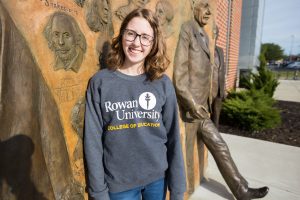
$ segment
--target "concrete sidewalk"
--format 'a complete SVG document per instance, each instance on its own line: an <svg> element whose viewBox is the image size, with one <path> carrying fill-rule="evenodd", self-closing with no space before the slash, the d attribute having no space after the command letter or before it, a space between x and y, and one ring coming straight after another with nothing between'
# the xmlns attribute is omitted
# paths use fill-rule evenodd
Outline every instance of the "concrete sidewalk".
<svg viewBox="0 0 300 200"><path fill-rule="evenodd" d="M247 179L250 187L257 187L268 186L270 189L269 193L263 200L300 200L300 148L276 143L226 134L221 134L228 145L232 156L241 174ZM234 200L234 198L221 175L211 154L209 152L208 161L208 167L206 173L206 179L196 190L189 200ZM275 91L274 98L278 100L300 102L300 81L290 80L280 80L280 84Z"/></svg>
<svg viewBox="0 0 300 200"><path fill-rule="evenodd" d="M275 93L274 94L274 98L278 100L300 102L300 80L279 80L279 84L280 83L276 89Z"/></svg>
<svg viewBox="0 0 300 200"><path fill-rule="evenodd" d="M273 143L265 141L226 134L222 134L229 147L232 156L241 174L247 179L250 187L257 187L268 186L270 189L269 194L263 199L268 200L300 200L300 148L281 144ZM206 180L201 184L190 198L190 200L235 200L220 173L210 153L209 155L208 166L206 173Z"/></svg>

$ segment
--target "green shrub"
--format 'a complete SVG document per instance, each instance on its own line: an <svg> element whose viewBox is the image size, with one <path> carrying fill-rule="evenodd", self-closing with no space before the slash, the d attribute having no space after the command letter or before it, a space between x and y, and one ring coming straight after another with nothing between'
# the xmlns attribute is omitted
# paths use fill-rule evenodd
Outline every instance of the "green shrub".
<svg viewBox="0 0 300 200"><path fill-rule="evenodd" d="M223 104L222 113L222 119L226 119L227 123L232 125L236 125L244 129L249 130L256 131L276 127L281 121L280 114L278 110L273 107L275 100L268 95L267 95L261 90L257 90L252 89L239 92L230 92L227 98Z"/></svg>
<svg viewBox="0 0 300 200"><path fill-rule="evenodd" d="M276 88L279 83L275 76L266 66L266 60L265 58L266 48L262 48L261 53L259 57L260 62L260 66L258 69L258 73L251 73L248 75L242 76L240 83L246 90L239 92L231 92L223 104L222 113L222 119L228 121L226 122L232 125L236 125L244 129L248 130L257 131L265 129L273 128L281 123L281 119L280 115L279 110L273 107L275 102L276 101L272 98Z"/></svg>
<svg viewBox="0 0 300 200"><path fill-rule="evenodd" d="M266 62L263 50L259 57L260 63L260 67L258 67L258 73L250 73L250 75L241 77L241 86L247 89L253 90L261 90L271 97L273 97L276 88L279 84L279 83L276 77L271 70L269 70L266 66Z"/></svg>
<svg viewBox="0 0 300 200"><path fill-rule="evenodd" d="M249 89L252 89L261 90L271 97L272 97L274 93L276 88L279 84L278 80L276 78L272 72L264 66L262 66L258 68L258 74L253 74L249 77L252 79L252 86L251 84Z"/></svg>

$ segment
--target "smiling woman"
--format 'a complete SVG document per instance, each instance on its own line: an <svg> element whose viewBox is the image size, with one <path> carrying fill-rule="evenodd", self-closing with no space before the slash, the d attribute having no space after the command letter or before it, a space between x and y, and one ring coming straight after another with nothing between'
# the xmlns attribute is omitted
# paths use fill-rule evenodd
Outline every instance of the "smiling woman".
<svg viewBox="0 0 300 200"><path fill-rule="evenodd" d="M125 199L138 200L142 198L146 200L164 200L166 195L166 187L170 190L171 200L182 200L185 189L185 174L179 134L176 95L171 80L163 73L167 68L169 61L166 56L166 49L163 37L159 28L159 22L150 10L144 9L137 9L128 14L122 23L118 36L113 39L112 48L108 62L110 68L101 70L91 78L87 91L85 122L84 149L88 171L90 196L97 200L116 200Z"/></svg>
<svg viewBox="0 0 300 200"><path fill-rule="evenodd" d="M167 55L165 42L160 29L158 19L151 13L145 9L139 9L137 13L137 10L136 10L129 14L124 20L122 24L120 29L120 33L117 37L113 39L112 46L112 50L108 57L108 64L110 69L114 70L118 69L119 70L126 69L125 62L133 62L136 64L135 68L129 70L141 70L139 71L133 72L139 74L146 73L149 79L153 80L160 77L167 67L170 62L166 55ZM149 46L141 45L141 38L135 40L131 42L125 40L124 34L126 29L129 29L134 31L138 34L148 35L147 38L153 37L153 41L150 42L153 43Z"/></svg>

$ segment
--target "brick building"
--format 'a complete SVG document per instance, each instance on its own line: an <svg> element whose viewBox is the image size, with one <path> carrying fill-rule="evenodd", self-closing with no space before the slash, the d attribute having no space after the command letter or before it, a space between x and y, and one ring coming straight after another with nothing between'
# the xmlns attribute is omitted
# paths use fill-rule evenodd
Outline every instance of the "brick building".
<svg viewBox="0 0 300 200"><path fill-rule="evenodd" d="M242 3L243 0L216 0L216 22L219 29L219 35L217 45L224 49L224 55L225 63L227 66L227 71L226 86L227 90L235 88L237 77L238 63L239 53L240 33L241 25Z"/></svg>

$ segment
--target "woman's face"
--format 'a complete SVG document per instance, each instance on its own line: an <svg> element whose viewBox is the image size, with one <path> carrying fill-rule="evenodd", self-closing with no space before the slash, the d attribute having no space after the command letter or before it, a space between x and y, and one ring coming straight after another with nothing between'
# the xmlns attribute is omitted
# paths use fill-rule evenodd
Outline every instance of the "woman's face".
<svg viewBox="0 0 300 200"><path fill-rule="evenodd" d="M145 59L150 52L152 48L153 44L153 40L148 46L142 44L141 41L142 37L146 37L150 36L149 38L153 39L154 37L154 32L151 26L147 20L141 17L134 17L134 18L130 20L126 28L126 30L134 31L133 32L137 33L137 34L136 38L132 41L130 41L126 40L125 33L123 34L122 38L122 42L123 50L125 55L125 59L124 66L128 66L139 65L139 66L144 65L144 63ZM145 36L140 36L140 35L144 35Z"/></svg>

